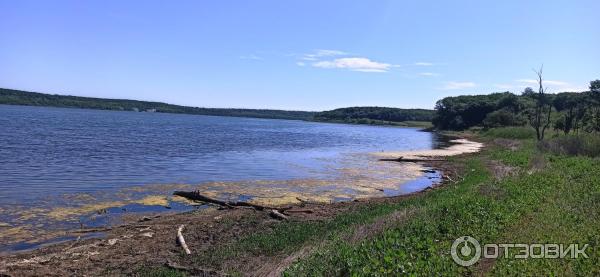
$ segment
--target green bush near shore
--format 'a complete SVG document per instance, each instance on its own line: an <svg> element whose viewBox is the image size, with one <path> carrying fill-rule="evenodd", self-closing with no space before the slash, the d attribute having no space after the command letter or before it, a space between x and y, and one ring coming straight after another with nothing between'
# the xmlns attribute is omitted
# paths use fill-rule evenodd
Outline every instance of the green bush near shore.
<svg viewBox="0 0 600 277"><path fill-rule="evenodd" d="M535 138L536 136L534 129L530 127L504 127L500 128L495 128L484 130L480 133L485 137L499 138L512 139L528 139Z"/></svg>
<svg viewBox="0 0 600 277"><path fill-rule="evenodd" d="M569 135L559 136L539 143L539 147L543 150L549 151L555 154L564 155L577 156L600 157L600 136L589 134L582 134L580 135Z"/></svg>

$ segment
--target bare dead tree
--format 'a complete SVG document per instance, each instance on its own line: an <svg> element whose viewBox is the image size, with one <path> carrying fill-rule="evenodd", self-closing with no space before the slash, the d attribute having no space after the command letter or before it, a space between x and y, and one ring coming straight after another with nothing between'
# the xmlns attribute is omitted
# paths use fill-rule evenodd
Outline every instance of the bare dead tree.
<svg viewBox="0 0 600 277"><path fill-rule="evenodd" d="M551 117L552 107L551 102L547 100L546 95L547 89L543 85L543 64L539 70L534 70L537 76L537 82L539 86L537 95L536 96L536 105L534 111L529 116L530 125L534 128L536 132L537 140L540 141L544 139L544 135L546 130L551 122Z"/></svg>

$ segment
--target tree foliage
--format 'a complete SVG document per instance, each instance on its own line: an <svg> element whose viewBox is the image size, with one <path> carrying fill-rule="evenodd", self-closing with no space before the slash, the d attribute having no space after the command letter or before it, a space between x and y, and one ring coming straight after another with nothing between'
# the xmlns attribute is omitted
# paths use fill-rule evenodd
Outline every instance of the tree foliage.
<svg viewBox="0 0 600 277"><path fill-rule="evenodd" d="M315 113L313 112L258 109L239 109L217 108L205 108L182 106L169 104L158 102L154 102L131 100L94 98L73 96L55 95L23 91L7 89L0 89L0 104L17 105L42 106L95 109L110 110L151 111L166 113L194 114L203 115L228 116L245 117L310 120Z"/></svg>
<svg viewBox="0 0 600 277"><path fill-rule="evenodd" d="M536 111L540 114L540 139L543 127L553 126L555 130L568 134L572 132L578 133L582 131L589 133L600 132L600 89L600 80L590 82L590 91L584 92L563 92L555 94L545 93L541 96L531 88L526 88L519 96L508 92L483 95L475 95L451 97L447 97L437 102L433 122L434 126L438 129L447 130L462 130L477 126L489 128L512 126L522 126L526 125L533 126L537 124Z"/></svg>
<svg viewBox="0 0 600 277"><path fill-rule="evenodd" d="M446 130L463 130L475 126L483 126L486 118L491 113L495 111L502 110L516 114L520 112L524 107L526 101L509 92L495 93L487 95L474 95L451 97L447 97L437 102L435 109L436 113L433 119L433 123L436 128ZM487 122L491 124L491 120L499 119L500 116L505 117L503 114L498 113L491 116ZM513 118L510 122L516 124L523 121L517 118Z"/></svg>
<svg viewBox="0 0 600 277"><path fill-rule="evenodd" d="M359 123L361 121L371 120L393 122L416 121L429 121L433 120L434 110L417 109L405 109L382 107L351 107L347 108L342 108L329 111L320 112L314 115L314 119L318 121L333 121Z"/></svg>
<svg viewBox="0 0 600 277"><path fill-rule="evenodd" d="M593 93L600 93L600 79L596 79L598 80L591 81L590 84L590 91Z"/></svg>

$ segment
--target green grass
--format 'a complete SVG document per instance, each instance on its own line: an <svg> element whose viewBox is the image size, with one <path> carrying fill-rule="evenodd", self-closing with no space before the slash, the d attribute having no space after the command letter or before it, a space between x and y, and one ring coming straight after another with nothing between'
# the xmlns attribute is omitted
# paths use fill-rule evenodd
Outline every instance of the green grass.
<svg viewBox="0 0 600 277"><path fill-rule="evenodd" d="M475 274L480 270L477 266L463 267L454 264L449 254L451 244L457 237L467 235L475 237L482 243L525 242L589 243L593 246L598 245L599 236L597 231L600 226L600 179L600 166L597 161L585 158L561 157L546 154L543 158L548 160L546 169L532 173L527 172L528 162L524 161L534 153L533 142L523 144L522 150L514 151L495 148L485 154L522 168L521 175L496 182L484 167L478 156L467 161L468 173L460 183L399 204L397 206L414 205L425 210L408 221L358 244L354 244L341 240L334 241L307 258L300 260L287 270L286 276L330 276L334 275L373 276L383 276L403 274L430 275L452 275ZM590 275L597 274L600 263L598 250L588 251L589 259L534 260L499 259L490 273L503 275L518 272L525 275L560 275L569 274Z"/></svg>
<svg viewBox="0 0 600 277"><path fill-rule="evenodd" d="M506 165L518 167L523 168L528 166L532 162L532 158L535 156L536 152L535 145L537 144L532 140L525 140L521 142L522 146L520 147L519 151L508 151L503 149L502 146L491 146L492 148L488 154L491 159L501 162Z"/></svg>
<svg viewBox="0 0 600 277"><path fill-rule="evenodd" d="M139 269L134 276L147 277L182 277L189 276L183 272L173 269L161 267L152 267L148 268L144 267Z"/></svg>
<svg viewBox="0 0 600 277"><path fill-rule="evenodd" d="M493 271L495 275L519 274L524 275L534 273L539 276L546 275L591 275L598 276L600 272L600 235L598 231L600 226L600 163L586 158L569 158L554 156L550 170L556 171L561 181L552 184L553 192L544 198L542 203L510 228L511 232L503 232L502 241L554 243L568 243L591 244L587 252L589 259L564 260L534 259L499 259Z"/></svg>
<svg viewBox="0 0 600 277"><path fill-rule="evenodd" d="M560 154L572 156L577 156L600 157L600 136L597 134L581 134L579 135L560 135L544 141L540 144L540 148L547 151L557 154Z"/></svg>
<svg viewBox="0 0 600 277"><path fill-rule="evenodd" d="M499 138L512 139L532 139L536 137L536 134L534 129L530 127L504 127L502 128L496 128L484 130L481 131L481 135L485 137Z"/></svg>

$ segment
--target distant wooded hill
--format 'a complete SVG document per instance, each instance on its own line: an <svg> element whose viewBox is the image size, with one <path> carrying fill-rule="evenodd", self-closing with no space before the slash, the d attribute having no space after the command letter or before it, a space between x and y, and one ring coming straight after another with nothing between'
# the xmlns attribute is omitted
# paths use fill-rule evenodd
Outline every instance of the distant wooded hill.
<svg viewBox="0 0 600 277"><path fill-rule="evenodd" d="M571 132L577 133L581 130L587 132L600 132L600 80L590 81L589 91L577 92L564 92L553 94L535 92L532 88L527 88L519 95L508 92L479 95L466 95L443 98L436 103L436 113L432 123L436 128L442 130L463 130L475 127L491 128L513 126L533 126L542 121L547 128L567 134ZM536 111L544 110L543 116L536 116Z"/></svg>
<svg viewBox="0 0 600 277"><path fill-rule="evenodd" d="M17 105L40 106L97 109L106 110L139 111L169 113L191 114L204 115L225 116L282 119L311 120L315 112L260 109L241 109L219 108L205 108L182 106L158 102L117 99L109 99L85 97L47 94L8 89L0 89L0 104Z"/></svg>
<svg viewBox="0 0 600 277"><path fill-rule="evenodd" d="M314 120L319 121L339 122L350 123L364 123L368 124L387 123L415 121L431 122L435 113L433 110L419 109L406 109L382 107L351 107L347 108L343 108L317 113L314 116Z"/></svg>

